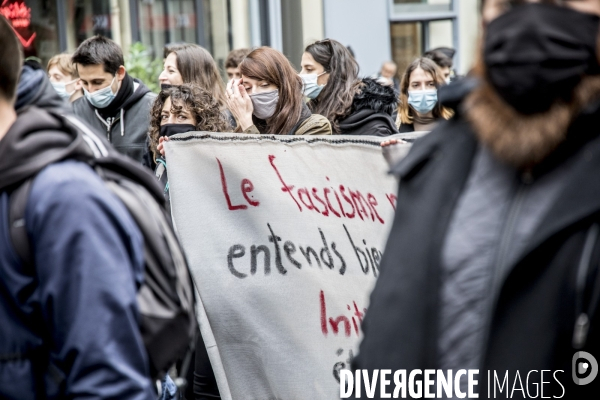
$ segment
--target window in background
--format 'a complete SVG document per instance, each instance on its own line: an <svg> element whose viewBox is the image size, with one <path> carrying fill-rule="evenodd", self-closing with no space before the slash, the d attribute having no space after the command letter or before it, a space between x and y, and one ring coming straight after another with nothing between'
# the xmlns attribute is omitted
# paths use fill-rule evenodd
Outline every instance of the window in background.
<svg viewBox="0 0 600 400"><path fill-rule="evenodd" d="M423 48L422 37L422 24L419 22L411 22L407 23L393 23L390 25L391 33L391 38L392 56L393 60L398 66L398 76L400 80L408 65L415 59L419 57L422 53Z"/></svg>
<svg viewBox="0 0 600 400"><path fill-rule="evenodd" d="M138 17L140 41L151 49L155 58L163 58L163 49L166 44L181 42L197 43L197 20L195 2L194 0L139 0L138 5Z"/></svg>
<svg viewBox="0 0 600 400"><path fill-rule="evenodd" d="M231 21L230 13L231 11L231 0L209 0L205 1L204 18L205 24L211 35L206 37L211 39L207 41L207 49L210 51L222 74L224 77L224 62L232 46Z"/></svg>
<svg viewBox="0 0 600 400"><path fill-rule="evenodd" d="M427 45L427 49L431 49L441 47L447 47L454 48L453 37L453 20L441 20L439 21L431 21L428 23L429 27L429 42Z"/></svg>
<svg viewBox="0 0 600 400"><path fill-rule="evenodd" d="M393 5L392 12L395 14L411 13L420 12L447 12L452 10L452 0L394 0Z"/></svg>

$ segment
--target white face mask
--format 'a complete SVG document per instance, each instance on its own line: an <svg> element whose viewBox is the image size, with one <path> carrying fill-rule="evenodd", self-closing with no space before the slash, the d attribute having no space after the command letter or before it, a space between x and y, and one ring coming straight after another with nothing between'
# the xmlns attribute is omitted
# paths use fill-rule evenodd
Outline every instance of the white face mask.
<svg viewBox="0 0 600 400"><path fill-rule="evenodd" d="M51 82L51 84L60 97L64 99L69 99L72 94L75 93L76 89L70 92L70 93L66 91L66 86L78 81L78 79L74 79L73 81L65 83L59 82Z"/></svg>
<svg viewBox="0 0 600 400"><path fill-rule="evenodd" d="M96 108L101 109L106 107L113 101L117 94L112 92L112 85L116 79L116 75L111 82L107 87L103 88L92 93L90 93L83 87L84 94L88 101Z"/></svg>
<svg viewBox="0 0 600 400"><path fill-rule="evenodd" d="M324 73L318 74L301 74L299 75L303 81L304 85L303 90L305 96L310 99L314 99L318 97L320 93L325 86L326 85L318 85L318 77L319 77L327 73L327 71L322 72Z"/></svg>

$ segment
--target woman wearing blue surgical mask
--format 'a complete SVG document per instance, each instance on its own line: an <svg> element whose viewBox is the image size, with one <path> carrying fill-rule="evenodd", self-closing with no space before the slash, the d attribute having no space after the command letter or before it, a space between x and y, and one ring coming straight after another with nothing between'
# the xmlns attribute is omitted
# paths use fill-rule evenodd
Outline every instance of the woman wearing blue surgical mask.
<svg viewBox="0 0 600 400"><path fill-rule="evenodd" d="M261 133L289 135L327 135L332 133L329 121L321 115L312 113L303 100L303 82L291 65L287 58L280 52L268 47L262 47L252 51L239 65L242 79L232 80L228 83L226 93L229 108L237 122L237 132L257 134Z"/></svg>
<svg viewBox="0 0 600 400"><path fill-rule="evenodd" d="M50 59L47 66L48 76L53 87L60 97L71 102L72 102L83 96L82 86L76 69L74 65L71 61L71 54L59 54Z"/></svg>
<svg viewBox="0 0 600 400"><path fill-rule="evenodd" d="M350 51L341 43L331 39L325 39L313 43L306 47L301 63L302 68L300 75L304 84L304 94L309 100L307 104L312 112L320 114L328 118L332 125L332 129L334 134L386 136L397 132L392 115L397 106L397 95L392 87L382 85L370 78L358 79L359 66Z"/></svg>
<svg viewBox="0 0 600 400"><path fill-rule="evenodd" d="M452 112L444 107L438 102L437 91L439 87L445 84L443 75L435 63L431 60L427 58L418 58L409 65L402 78L400 91L400 100L397 123L400 133L419 131L430 131L436 126L440 119L448 119L452 116Z"/></svg>

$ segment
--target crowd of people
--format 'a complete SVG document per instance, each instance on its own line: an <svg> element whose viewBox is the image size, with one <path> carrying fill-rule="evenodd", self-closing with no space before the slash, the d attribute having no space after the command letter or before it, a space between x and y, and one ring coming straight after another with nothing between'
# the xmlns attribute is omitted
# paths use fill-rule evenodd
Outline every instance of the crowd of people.
<svg viewBox="0 0 600 400"><path fill-rule="evenodd" d="M0 18L0 213L0 397L12 399L71 398L168 399L173 380L163 374L163 386L157 394L140 328L137 294L147 254L141 230L122 204L110 196L82 143L95 143L94 150L120 166L132 162L152 171L164 198L156 201L169 210L168 162L164 146L171 136L192 131L281 135L352 135L387 136L418 131L429 132L392 171L399 177L398 208L364 325L365 337L352 368L368 370L426 368L459 369L568 369L573 351L583 349L600 355L598 336L600 285L598 241L600 206L596 180L600 160L597 129L600 63L597 51L600 9L593 0L580 0L577 5L524 3L509 10L490 0L481 7L485 34L477 61L468 77L458 78L452 68L453 49L432 49L413 61L399 76L395 62L384 62L379 74L361 78L358 64L350 49L334 39L319 40L305 47L298 72L283 53L269 47L232 50L225 62L226 81L209 51L196 44L180 43L166 45L158 95L127 71L121 47L107 37L95 36L83 41L73 54L58 54L45 67L24 58L9 21ZM179 365L187 399L220 398L203 339L199 333L193 340L194 356ZM23 262L15 248L13 228L25 228L32 262ZM13 195L27 181L22 218L13 221Z"/></svg>

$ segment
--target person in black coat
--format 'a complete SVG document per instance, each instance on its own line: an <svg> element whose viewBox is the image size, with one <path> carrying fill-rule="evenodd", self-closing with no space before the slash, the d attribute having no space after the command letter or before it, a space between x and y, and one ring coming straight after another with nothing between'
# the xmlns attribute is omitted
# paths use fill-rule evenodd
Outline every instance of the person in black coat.
<svg viewBox="0 0 600 400"><path fill-rule="evenodd" d="M483 3L485 34L481 56L469 79L440 91L440 99L455 109L455 116L415 143L408 156L392 168L399 180L396 215L363 327L364 337L352 368L366 370L453 370L477 370L475 391L481 398L529 398L541 395L547 398L596 399L600 390L597 361L600 357L600 131L600 67L598 49L599 19L591 1L581 0L578 9L550 4L515 4L509 11L491 12L489 3ZM459 378L458 390L466 393L468 378ZM456 386L448 398L458 395ZM499 388L506 376L507 386Z"/></svg>
<svg viewBox="0 0 600 400"><path fill-rule="evenodd" d="M387 136L398 132L392 117L398 103L398 96L393 87L381 85L374 79L368 78L358 79L359 68L358 64L348 49L340 43L331 39L325 39L308 45L302 57L302 69L300 75L304 83L304 94L309 100L307 104L313 113L322 115L330 120L333 134Z"/></svg>
<svg viewBox="0 0 600 400"><path fill-rule="evenodd" d="M340 134L349 135L357 135L388 136L399 132L398 131L392 116L398 105L398 96L392 86L382 85L372 78L365 78L355 84L355 93L349 114L346 118L342 119L339 123Z"/></svg>

